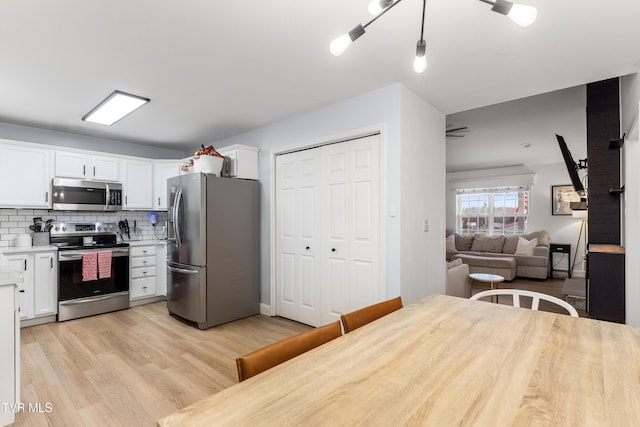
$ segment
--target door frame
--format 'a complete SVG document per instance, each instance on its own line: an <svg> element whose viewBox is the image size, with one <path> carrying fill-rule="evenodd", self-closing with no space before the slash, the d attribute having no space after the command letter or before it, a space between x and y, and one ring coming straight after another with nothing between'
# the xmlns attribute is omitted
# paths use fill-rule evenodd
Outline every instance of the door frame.
<svg viewBox="0 0 640 427"><path fill-rule="evenodd" d="M270 300L268 313L271 317L276 315L276 205L276 156L305 149L309 149L331 144L345 142L351 140L379 134L380 164L379 170L380 190L380 204L379 208L380 220L380 278L380 295L387 295L387 223L388 217L386 213L387 199L387 149L386 124L377 124L330 136L274 148L270 152L269 193L269 245L270 255L269 259L270 269L269 279L270 283Z"/></svg>

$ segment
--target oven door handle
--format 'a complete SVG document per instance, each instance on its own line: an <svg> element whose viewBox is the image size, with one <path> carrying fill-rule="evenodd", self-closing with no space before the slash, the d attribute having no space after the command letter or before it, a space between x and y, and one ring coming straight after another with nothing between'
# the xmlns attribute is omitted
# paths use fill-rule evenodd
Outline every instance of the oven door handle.
<svg viewBox="0 0 640 427"><path fill-rule="evenodd" d="M81 260L85 253L94 252L98 252L101 250L93 250L91 251L76 251L60 252L58 255L59 262L64 261ZM123 251L112 251L112 257L125 257L130 255L128 249Z"/></svg>
<svg viewBox="0 0 640 427"><path fill-rule="evenodd" d="M190 274L197 274L200 272L196 270L191 270L179 268L174 267L167 265L167 269L170 271L179 273Z"/></svg>
<svg viewBox="0 0 640 427"><path fill-rule="evenodd" d="M104 300L114 298L119 296L128 295L130 292L119 292L115 293L111 293L107 295L92 297L82 299L78 299L66 301L60 301L60 304L65 305L73 305Z"/></svg>

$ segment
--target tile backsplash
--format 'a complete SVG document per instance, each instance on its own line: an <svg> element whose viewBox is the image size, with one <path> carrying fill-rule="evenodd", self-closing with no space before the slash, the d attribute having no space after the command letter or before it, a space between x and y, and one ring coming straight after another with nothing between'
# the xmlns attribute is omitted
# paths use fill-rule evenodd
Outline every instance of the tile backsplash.
<svg viewBox="0 0 640 427"><path fill-rule="evenodd" d="M153 240L166 239L167 212L158 211L158 222L154 228L147 220L148 211L93 212L89 211L60 211L33 209L13 209L1 208L0 213L0 248L13 247L14 238L20 234L33 232L28 227L33 224L33 217L40 217L45 221L50 218L58 222L114 222L117 226L118 221L127 219L130 227L130 240L124 235L124 241L135 240ZM137 224L134 231L134 220Z"/></svg>

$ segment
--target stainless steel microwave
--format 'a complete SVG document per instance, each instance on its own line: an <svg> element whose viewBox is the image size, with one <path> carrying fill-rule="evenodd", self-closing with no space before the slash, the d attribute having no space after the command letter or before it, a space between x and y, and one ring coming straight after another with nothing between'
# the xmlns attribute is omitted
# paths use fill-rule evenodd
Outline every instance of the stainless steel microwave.
<svg viewBox="0 0 640 427"><path fill-rule="evenodd" d="M53 205L53 210L95 211L117 211L122 210L122 186L120 183L88 181L64 178L54 178L52 183Z"/></svg>

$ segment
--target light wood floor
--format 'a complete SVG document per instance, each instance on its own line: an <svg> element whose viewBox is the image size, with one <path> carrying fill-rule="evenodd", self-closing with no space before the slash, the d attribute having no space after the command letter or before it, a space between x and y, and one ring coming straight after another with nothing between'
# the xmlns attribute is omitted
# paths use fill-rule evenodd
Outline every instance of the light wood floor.
<svg viewBox="0 0 640 427"><path fill-rule="evenodd" d="M117 312L59 323L52 323L21 329L21 403L40 404L41 412L16 414L16 426L154 426L156 420L225 388L237 383L236 357L268 344L303 331L310 327L292 321L260 315L201 331L168 315L165 301ZM47 414L47 403L53 409Z"/></svg>

